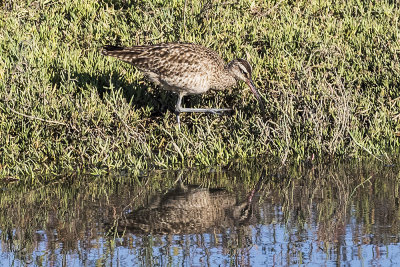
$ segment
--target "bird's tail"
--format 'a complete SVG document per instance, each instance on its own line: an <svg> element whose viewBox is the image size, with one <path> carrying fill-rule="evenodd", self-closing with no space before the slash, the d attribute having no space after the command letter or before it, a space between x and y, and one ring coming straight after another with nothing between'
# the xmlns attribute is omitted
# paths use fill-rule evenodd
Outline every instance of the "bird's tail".
<svg viewBox="0 0 400 267"><path fill-rule="evenodd" d="M134 58L141 53L140 49L135 49L134 47L130 48L123 47L119 46L105 45L107 46L104 46L101 52L103 55L115 57L121 60L126 62L131 63Z"/></svg>
<svg viewBox="0 0 400 267"><path fill-rule="evenodd" d="M124 47L119 46L105 45L107 46L103 46L103 47L102 51L101 51L103 55L112 56L115 54L117 54L121 52L122 51L124 51Z"/></svg>

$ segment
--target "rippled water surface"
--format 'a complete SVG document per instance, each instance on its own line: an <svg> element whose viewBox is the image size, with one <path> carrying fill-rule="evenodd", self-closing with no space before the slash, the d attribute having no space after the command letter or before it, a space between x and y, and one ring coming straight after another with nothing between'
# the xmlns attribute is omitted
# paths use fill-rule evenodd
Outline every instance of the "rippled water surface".
<svg viewBox="0 0 400 267"><path fill-rule="evenodd" d="M400 220L399 199L399 167L379 164L352 164L332 166L294 166L290 167L270 166L264 168L165 172L153 172L138 177L127 175L100 177L81 177L74 175L55 178L47 178L29 185L18 182L0 184L0 266L132 266L136 265L151 266L217 266L286 266L290 265L329 266L343 265L360 266L396 266L400 264L399 224Z"/></svg>

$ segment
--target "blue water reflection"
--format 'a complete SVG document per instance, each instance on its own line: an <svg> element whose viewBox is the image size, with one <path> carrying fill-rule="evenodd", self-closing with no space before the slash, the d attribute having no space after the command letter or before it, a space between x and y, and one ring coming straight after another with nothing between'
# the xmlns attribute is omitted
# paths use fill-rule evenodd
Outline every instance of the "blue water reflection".
<svg viewBox="0 0 400 267"><path fill-rule="evenodd" d="M363 243L374 241L374 227L370 233L364 233L354 217L351 217L346 227L340 242L327 245L318 241L317 225L312 223L305 225L306 230L299 235L297 229L281 223L272 223L267 225L259 224L249 227L245 236L240 243L230 241L230 235L240 235L240 231L228 230L223 234L216 234L212 233L164 236L140 235L128 235L123 238L115 238L115 247L109 238L101 238L93 240L81 240L76 251L63 251L63 244L55 240L50 254L48 239L44 231L36 231L41 240L37 244L31 256L24 257L24 251L7 251L4 242L0 243L0 266L22 266L27 264L31 266L96 266L100 265L113 266L137 266L141 265L166 266L228 266L232 265L249 266L286 266L307 264L307 266L335 266L339 265L358 266L393 266L400 265L400 248L397 236L393 236L393 244L379 244Z"/></svg>
<svg viewBox="0 0 400 267"><path fill-rule="evenodd" d="M370 183L369 192L362 186L358 192L354 190L361 183L356 181L353 187L349 182L349 191L343 190L341 195L329 194L338 183L340 189L343 183L336 179L330 185L328 180L322 181L321 187L313 180L308 186L305 180L291 181L292 185L273 184L269 181L263 182L263 189L250 191L256 183L237 191L211 190L198 187L190 192L181 186L178 190L162 191L154 198L147 197L135 207L129 200L136 196L137 188L125 188L126 195L119 190L104 197L89 198L81 191L84 201L75 206L74 221L68 221L50 206L44 211L48 218L43 228L35 228L32 236L27 236L31 231L21 228L6 229L3 223L0 232L0 266L275 266L400 266L399 206L393 191L399 186L391 176L386 180L382 178ZM219 209L204 213L205 205L227 205L223 210ZM196 199L197 209L188 209L184 204L200 196L201 202ZM207 222L198 225L193 222L207 216ZM222 198L225 204L218 204L211 198ZM188 213L177 212L176 207L189 210ZM188 216L187 220L171 217L171 213L175 216ZM169 226L162 228L154 218ZM74 194L74 200L79 199L80 194ZM146 228L146 220L153 223ZM123 219L114 214L124 214ZM118 210L118 205L126 208ZM249 217L244 221L244 215ZM32 221L31 225L38 226Z"/></svg>

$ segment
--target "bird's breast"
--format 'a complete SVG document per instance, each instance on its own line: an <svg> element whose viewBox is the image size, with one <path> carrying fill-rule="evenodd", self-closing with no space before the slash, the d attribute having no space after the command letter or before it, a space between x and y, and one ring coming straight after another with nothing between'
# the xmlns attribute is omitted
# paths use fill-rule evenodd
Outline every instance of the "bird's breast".
<svg viewBox="0 0 400 267"><path fill-rule="evenodd" d="M229 74L227 73L216 73L210 80L210 88L214 89L215 90L222 90L231 88L235 86L237 82L235 78Z"/></svg>
<svg viewBox="0 0 400 267"><path fill-rule="evenodd" d="M159 73L148 71L142 70L148 80L161 87L166 90L172 91L176 93L195 94L200 94L204 93L210 89L210 84L208 79L206 75L200 75L197 73L191 73L189 72L172 75L167 75L163 73Z"/></svg>

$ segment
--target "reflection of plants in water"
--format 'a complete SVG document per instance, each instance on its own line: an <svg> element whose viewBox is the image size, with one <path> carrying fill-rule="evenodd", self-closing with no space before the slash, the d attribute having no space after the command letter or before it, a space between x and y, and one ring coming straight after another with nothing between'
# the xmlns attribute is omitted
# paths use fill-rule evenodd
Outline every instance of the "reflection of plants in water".
<svg viewBox="0 0 400 267"><path fill-rule="evenodd" d="M152 255L154 246L159 247L166 257L190 254L192 244L206 251L205 259L210 248L217 247L226 255L230 255L232 262L246 264L249 260L251 250L261 235L258 225L285 225L291 239L302 240L307 229L316 229L314 239L323 243L322 249L343 243L343 234L347 226L360 233L369 233L374 226L380 234L357 241L362 242L387 244L398 234L399 216L399 184L400 176L392 169L382 166L370 165L354 168L350 165L338 165L334 167L299 165L276 170L267 167L267 177L262 184L262 188L253 202L250 219L240 224L222 224L230 221L227 219L221 220L202 229L198 227L196 233L187 232L178 240L171 235L135 235L127 232L120 238L114 239L113 233L107 237L107 244L103 261L105 262L113 256L115 246L123 246L142 256L144 263L155 261ZM29 262L32 251L36 250L41 242L47 246L49 259L56 259L59 254L64 255L77 252L82 255L88 255L82 252L98 247L97 240L106 235L115 221L119 224L114 229L121 227L124 217L144 209L160 207L162 196L168 194L168 189L175 188L176 176L175 172L154 172L145 177L133 179L126 177L68 177L41 185L11 185L3 188L0 200L0 222L2 249L15 252L14 255L24 262ZM234 216L235 207L246 201L255 185L260 173L248 171L226 172L208 170L203 172L185 171L182 177L185 184L193 184L200 185L195 194L205 194L200 188L225 188L219 192L228 200L229 207L213 214L221 218L239 218ZM350 213L354 215L358 223L351 222L349 218ZM390 229L380 229L378 225L393 225ZM295 246L290 253L297 253Z"/></svg>
<svg viewBox="0 0 400 267"><path fill-rule="evenodd" d="M60 253L55 251L61 247L61 254L70 253L79 249L89 249L94 246L90 242L102 236L109 230L103 226L104 222L111 220L123 212L136 209L149 203L151 196L164 192L174 184L176 174L165 172L154 172L151 176L134 179L127 177L101 177L97 178L89 177L85 178L72 176L49 182L42 186L32 185L10 185L3 189L0 201L0 224L2 244L8 244L2 246L3 250L14 251L23 251L29 254L36 249L40 242L45 242L50 255ZM251 179L245 181L236 173L215 172L207 174L201 173L193 173L185 176L185 181L208 187L223 187L231 192L240 187L249 187L245 184L254 183ZM230 179L241 180L233 184Z"/></svg>
<svg viewBox="0 0 400 267"><path fill-rule="evenodd" d="M371 232L372 225L376 223L384 225L396 225L390 229L393 234L397 233L399 220L399 204L398 197L399 179L395 171L391 168L374 164L354 167L350 164L340 164L333 167L315 166L304 169L297 169L293 168L285 172L285 184L281 184L278 192L277 203L281 203L287 225L294 224L301 235L301 229L316 228L317 232L316 240L323 242L327 245L331 243L343 243L346 227L360 227L353 230ZM358 220L356 224L349 222L350 214L354 214ZM385 235L375 236L375 242ZM389 239L381 242L390 243Z"/></svg>

